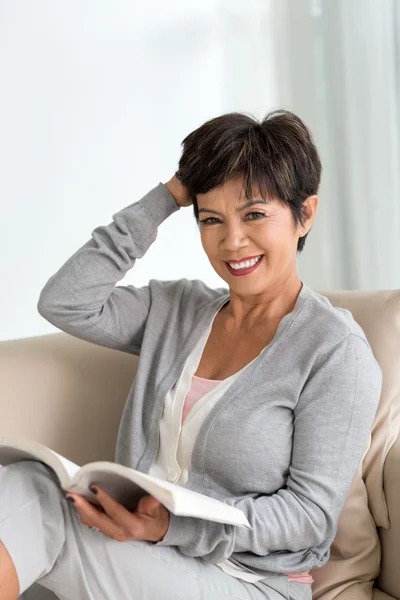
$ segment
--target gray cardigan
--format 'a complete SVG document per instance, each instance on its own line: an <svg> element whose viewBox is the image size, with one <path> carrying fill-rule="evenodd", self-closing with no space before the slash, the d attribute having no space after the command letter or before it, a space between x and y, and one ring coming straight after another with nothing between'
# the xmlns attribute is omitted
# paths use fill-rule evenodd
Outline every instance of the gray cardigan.
<svg viewBox="0 0 400 600"><path fill-rule="evenodd" d="M168 532L158 546L178 546L182 553L216 563L228 558L250 571L265 574L296 572L322 566L329 559L329 548L335 536L338 519L350 485L366 448L381 389L381 371L362 330L347 310L332 307L329 301L303 284L294 309L281 320L275 336L259 356L238 378L207 416L194 446L188 488L218 498L243 510L253 528L249 529L172 515ZM129 353L140 355L137 373L124 409L118 437L116 460L146 473L157 455L160 422L165 395L177 380L187 357L217 310L229 297L228 289L211 289L199 280L152 281L142 288L116 285L156 239L158 226L179 208L165 186L160 183L142 199L115 214L112 223L95 229L90 240L72 256L48 282L41 293L38 308L41 315L62 330L82 339Z"/></svg>

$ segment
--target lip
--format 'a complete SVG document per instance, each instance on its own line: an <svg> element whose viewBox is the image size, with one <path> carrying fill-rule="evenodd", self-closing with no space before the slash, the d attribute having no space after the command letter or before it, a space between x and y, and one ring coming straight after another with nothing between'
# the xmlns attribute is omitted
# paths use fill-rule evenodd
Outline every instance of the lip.
<svg viewBox="0 0 400 600"><path fill-rule="evenodd" d="M262 263L263 257L261 254L261 258L256 264L250 267L244 268L245 269L236 270L230 267L229 263L225 261L224 261L228 270L231 275L236 276L244 276L249 274L256 270L258 266ZM243 262L241 261L229 261L232 262ZM251 258L255 258L260 255L256 255L255 257L251 257ZM242 259L245 260L249 260L249 258L247 259Z"/></svg>
<svg viewBox="0 0 400 600"><path fill-rule="evenodd" d="M234 259L227 261L228 260L224 260L225 263L234 263L239 264L240 262L244 262L248 260L250 260L262 255L258 254L260 255L255 255L247 257L242 258L238 260L232 260Z"/></svg>

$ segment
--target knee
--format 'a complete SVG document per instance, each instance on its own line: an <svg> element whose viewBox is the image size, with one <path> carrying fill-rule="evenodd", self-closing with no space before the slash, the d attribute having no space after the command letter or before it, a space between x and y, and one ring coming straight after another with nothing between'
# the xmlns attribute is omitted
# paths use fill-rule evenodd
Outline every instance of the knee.
<svg viewBox="0 0 400 600"><path fill-rule="evenodd" d="M0 468L0 490L16 491L23 488L32 492L34 490L39 493L48 492L52 490L57 491L56 479L52 470L43 464L36 461L26 460L16 463Z"/></svg>
<svg viewBox="0 0 400 600"><path fill-rule="evenodd" d="M34 581L48 573L54 564L65 541L65 523L61 500L62 495L53 473L48 467L34 461L22 461L17 463L0 468L0 525L2 541L9 539L8 546L12 548L19 565L20 584L23 590L27 589Z"/></svg>
<svg viewBox="0 0 400 600"><path fill-rule="evenodd" d="M48 477L52 473L51 469L42 463L35 460L23 460L8 466L11 468L15 468L20 474L22 474L27 477L33 477L37 476L41 477L44 476Z"/></svg>

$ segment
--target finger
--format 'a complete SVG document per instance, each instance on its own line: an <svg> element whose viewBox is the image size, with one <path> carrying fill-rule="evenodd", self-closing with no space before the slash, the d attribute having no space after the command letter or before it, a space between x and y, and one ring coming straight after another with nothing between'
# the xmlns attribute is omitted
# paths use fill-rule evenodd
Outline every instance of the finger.
<svg viewBox="0 0 400 600"><path fill-rule="evenodd" d="M96 484L92 484L89 489L96 494L97 499L107 515L119 526L127 532L133 537L140 534L141 526L140 521L135 514L129 511L110 495L102 488Z"/></svg>
<svg viewBox="0 0 400 600"><path fill-rule="evenodd" d="M105 513L95 507L83 497L77 494L68 494L66 498L73 498L75 507L80 517L81 523L89 527L96 527L107 536L114 539L123 541L122 538L127 539L123 530Z"/></svg>

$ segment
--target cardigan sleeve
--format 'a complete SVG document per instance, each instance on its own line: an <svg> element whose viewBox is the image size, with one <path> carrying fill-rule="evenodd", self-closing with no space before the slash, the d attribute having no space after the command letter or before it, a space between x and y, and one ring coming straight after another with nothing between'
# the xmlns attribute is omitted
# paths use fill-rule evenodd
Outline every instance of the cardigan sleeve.
<svg viewBox="0 0 400 600"><path fill-rule="evenodd" d="M299 395L298 403L294 411L294 428L291 465L285 486L272 495L256 495L239 499L234 505L243 511L251 524L251 529L196 519L171 515L169 530L158 546L176 545L185 555L202 557L212 563L218 563L232 556L239 562L241 553L251 553L262 556L281 551L298 551L313 547L335 534L338 519L348 491L367 446L380 395L382 377L380 368L367 343L356 334L350 333L319 361L319 366L312 371Z"/></svg>
<svg viewBox="0 0 400 600"><path fill-rule="evenodd" d="M113 215L113 220L109 225L97 227L92 233L91 239L80 248L48 281L41 292L38 304L38 311L47 320L60 329L76 337L101 345L130 353L139 354L145 326L151 302L151 294L149 286L138 288L131 286L115 286L134 265L137 259L142 257L156 238L158 226L169 216L180 209L164 184L160 183L140 200Z"/></svg>

